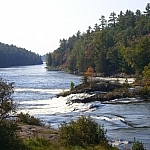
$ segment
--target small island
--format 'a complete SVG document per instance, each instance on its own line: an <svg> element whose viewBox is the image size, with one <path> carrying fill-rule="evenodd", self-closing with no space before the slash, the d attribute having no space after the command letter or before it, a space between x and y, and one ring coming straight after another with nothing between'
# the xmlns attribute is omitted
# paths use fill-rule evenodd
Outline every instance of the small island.
<svg viewBox="0 0 150 150"><path fill-rule="evenodd" d="M99 101L103 103L111 103L113 99L114 100L116 99L133 98L142 99L146 101L150 100L150 65L148 66L146 66L143 72L143 78L139 79L140 78L132 78L132 81L134 82L130 83L128 81L128 77L124 78L124 82L122 83L119 82L119 78L117 80L117 77L114 81L113 78L108 79L110 80L105 80L101 78L97 77L92 77L94 76L94 72L92 68L91 67L89 68L88 69L83 78L83 83L75 87L73 83L70 84L70 91L64 92L57 95L58 97L61 96L66 96L71 94L86 93L92 95L81 99L74 99L70 101L68 101L68 104L75 103L87 103L97 101ZM121 79L123 80L123 78L120 78Z"/></svg>

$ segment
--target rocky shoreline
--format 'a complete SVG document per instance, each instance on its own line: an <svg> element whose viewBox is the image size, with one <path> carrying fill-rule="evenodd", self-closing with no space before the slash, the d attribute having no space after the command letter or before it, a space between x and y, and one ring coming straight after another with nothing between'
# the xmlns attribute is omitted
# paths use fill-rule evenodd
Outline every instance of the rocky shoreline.
<svg viewBox="0 0 150 150"><path fill-rule="evenodd" d="M140 99L146 98L146 100L150 100L150 92L146 93L147 92L140 92L145 88L145 84L140 84L140 85L135 82L129 84L127 81L123 83L119 83L118 81L111 81L97 80L93 80L91 81L90 81L86 84L81 84L73 88L72 90L61 93L57 95L57 97L64 96L62 97L68 96L72 94L80 94L85 93L85 98L83 95L83 98L79 98L68 100L67 104L70 105L74 103L87 103L99 101L102 103L110 103L117 99L125 99L127 98L130 102L130 98L142 98ZM56 129L46 126L29 125L25 124L20 124L19 127L18 134L22 139L39 138L43 138L55 143L60 144L58 139L59 131ZM90 105L90 108L99 107L99 105ZM132 127L132 125L128 124L128 122L123 121L123 123L127 124ZM89 96L86 97L86 95L91 95ZM142 101L137 101L140 102Z"/></svg>
<svg viewBox="0 0 150 150"><path fill-rule="evenodd" d="M130 84L126 81L123 83L119 83L118 81L112 82L113 81L96 80L92 80L94 81L89 81L88 84L83 84L83 83L77 86L71 90L69 91L58 94L57 97L62 96L64 97L69 95L72 94L77 94L84 93L91 94L91 96L83 98L84 99L75 99L71 100L71 103L87 103L91 102L98 101L102 102L109 101L116 99L127 98L144 98L149 99L149 95L145 95L145 93L142 93L143 88L144 90L144 85L140 86L134 83ZM69 101L68 103L70 103Z"/></svg>
<svg viewBox="0 0 150 150"><path fill-rule="evenodd" d="M24 124L20 124L19 127L18 133L19 137L21 137L23 139L28 139L37 137L44 138L51 141L57 141L58 135L58 130L55 129L50 127L45 126L31 125Z"/></svg>

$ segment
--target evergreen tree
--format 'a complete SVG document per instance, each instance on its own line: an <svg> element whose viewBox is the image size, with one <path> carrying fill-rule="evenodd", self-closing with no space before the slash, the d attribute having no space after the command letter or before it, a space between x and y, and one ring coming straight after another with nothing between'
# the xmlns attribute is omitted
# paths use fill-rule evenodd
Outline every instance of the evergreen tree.
<svg viewBox="0 0 150 150"><path fill-rule="evenodd" d="M105 16L102 15L100 19L99 18L100 22L100 29L104 30L103 29L107 26L107 19L106 21Z"/></svg>
<svg viewBox="0 0 150 150"><path fill-rule="evenodd" d="M136 64L135 68L136 67L135 69L137 70L137 73L141 73L144 68L144 67L148 65L150 61L150 39L147 35L146 37L142 38L140 42L137 44L136 51L135 66Z"/></svg>
<svg viewBox="0 0 150 150"><path fill-rule="evenodd" d="M101 16L100 21L100 26L96 23L93 29L89 26L85 34L79 31L74 35L66 40L60 40L60 47L51 54L52 58L52 67L62 67L73 73L75 72L84 73L89 66L93 67L96 72L102 74L106 75L110 75L118 73L124 73L128 74L137 73L142 73L143 68L148 65L150 59L149 44L150 23L149 14L149 2L146 7L146 10L144 14L138 9L135 13L130 10L126 10L125 12L121 11L118 16L113 11L110 15L108 22L108 27L107 25L107 21L103 15ZM3 52L2 56L5 56L5 52Z"/></svg>
<svg viewBox="0 0 150 150"><path fill-rule="evenodd" d="M97 23L96 23L94 27L94 31L96 32L100 30L100 28Z"/></svg>
<svg viewBox="0 0 150 150"><path fill-rule="evenodd" d="M108 21L109 22L109 26L111 26L115 27L116 25L116 19L117 21L116 13L112 12L114 13L111 13Z"/></svg>
<svg viewBox="0 0 150 150"><path fill-rule="evenodd" d="M13 45L9 45L1 43L0 44L0 67L5 67L16 66L33 65L41 64L43 63L40 55L34 53L25 49L21 48L19 48Z"/></svg>
<svg viewBox="0 0 150 150"><path fill-rule="evenodd" d="M149 19L150 15L150 3L147 3L147 6L145 8L146 11L144 12Z"/></svg>
<svg viewBox="0 0 150 150"><path fill-rule="evenodd" d="M46 65L48 66L52 66L52 57L51 53L47 53L46 56Z"/></svg>

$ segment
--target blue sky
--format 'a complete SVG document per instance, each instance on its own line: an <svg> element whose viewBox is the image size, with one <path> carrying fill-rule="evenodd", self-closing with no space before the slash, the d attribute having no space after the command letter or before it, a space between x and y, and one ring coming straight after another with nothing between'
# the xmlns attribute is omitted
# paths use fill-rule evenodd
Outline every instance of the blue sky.
<svg viewBox="0 0 150 150"><path fill-rule="evenodd" d="M134 12L138 9L143 12L148 2L150 1L146 0L0 0L0 42L8 44L12 44L32 51L37 53L41 55L45 54L48 52L52 52L59 47L59 40L64 38L67 39L74 34L79 30L84 33L88 28L89 25L93 28L96 23L100 24L99 19L103 14L108 20L109 15L114 11L118 15L121 10L124 12L128 9Z"/></svg>

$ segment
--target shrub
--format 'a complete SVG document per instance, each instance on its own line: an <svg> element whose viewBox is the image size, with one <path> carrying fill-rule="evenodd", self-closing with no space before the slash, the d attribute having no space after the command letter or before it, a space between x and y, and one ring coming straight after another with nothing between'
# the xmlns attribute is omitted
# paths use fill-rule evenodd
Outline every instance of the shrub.
<svg viewBox="0 0 150 150"><path fill-rule="evenodd" d="M72 91L73 90L75 85L74 84L72 81L70 84L70 91Z"/></svg>
<svg viewBox="0 0 150 150"><path fill-rule="evenodd" d="M133 142L132 150L146 150L144 147L143 143L135 140L134 138L134 144Z"/></svg>
<svg viewBox="0 0 150 150"><path fill-rule="evenodd" d="M42 125L41 120L37 118L33 117L35 116L30 116L28 113L24 114L21 112L22 113L18 114L18 118L17 121L27 124L32 125Z"/></svg>
<svg viewBox="0 0 150 150"><path fill-rule="evenodd" d="M22 146L22 141L17 135L17 133L18 127L16 122L12 120L9 119L12 117L13 117L16 111L16 105L11 97L14 91L13 90L13 83L9 83L5 82L1 79L0 80L0 150L20 150L23 145Z"/></svg>
<svg viewBox="0 0 150 150"><path fill-rule="evenodd" d="M14 92L13 87L13 83L8 83L4 82L1 78L0 80L0 122L10 117L11 117L11 115L15 113L16 109L16 106L12 98L11 97L11 96L13 93Z"/></svg>
<svg viewBox="0 0 150 150"><path fill-rule="evenodd" d="M139 92L140 96L144 98L148 98L150 95L150 87L146 86L144 86L143 89L142 88Z"/></svg>
<svg viewBox="0 0 150 150"><path fill-rule="evenodd" d="M59 137L60 141L63 145L70 146L77 146L75 145L82 146L91 145L95 144L99 144L101 142L106 142L106 138L105 136L106 132L105 132L103 127L99 125L89 117L86 117L88 118L81 116L83 117L79 117L77 121L73 121L73 119L67 126L67 123L65 122L62 123L59 128Z"/></svg>
<svg viewBox="0 0 150 150"><path fill-rule="evenodd" d="M1 122L0 125L0 150L20 150L21 148L22 146L23 148L23 143L21 139L19 138L17 134L17 130L19 129L15 121L7 120L5 120Z"/></svg>
<svg viewBox="0 0 150 150"><path fill-rule="evenodd" d="M89 84L88 83L88 79L87 75L84 75L82 79L82 83L85 85Z"/></svg>
<svg viewBox="0 0 150 150"><path fill-rule="evenodd" d="M144 69L142 73L144 78L149 79L150 79L150 62L148 65L144 67Z"/></svg>

